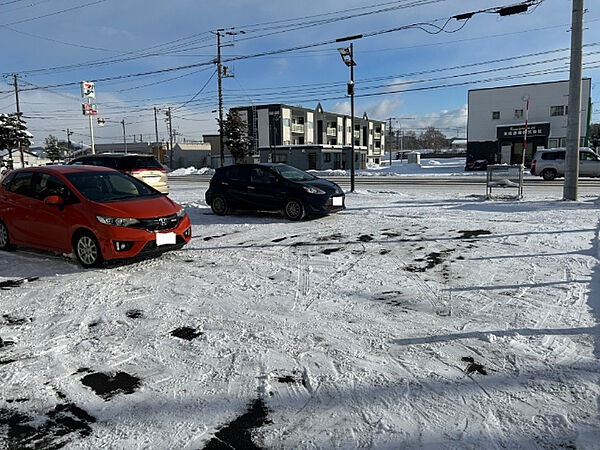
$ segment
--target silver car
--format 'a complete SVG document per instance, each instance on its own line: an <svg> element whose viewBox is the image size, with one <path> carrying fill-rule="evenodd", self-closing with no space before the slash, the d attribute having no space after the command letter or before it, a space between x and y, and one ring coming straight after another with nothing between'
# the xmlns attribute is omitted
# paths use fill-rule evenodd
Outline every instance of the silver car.
<svg viewBox="0 0 600 450"><path fill-rule="evenodd" d="M563 177L565 172L565 162L566 148L553 148L555 149L538 150L534 155L530 172L534 175L541 176L546 180L550 181L558 177ZM581 148L579 154L579 177L600 177L600 156L588 148Z"/></svg>

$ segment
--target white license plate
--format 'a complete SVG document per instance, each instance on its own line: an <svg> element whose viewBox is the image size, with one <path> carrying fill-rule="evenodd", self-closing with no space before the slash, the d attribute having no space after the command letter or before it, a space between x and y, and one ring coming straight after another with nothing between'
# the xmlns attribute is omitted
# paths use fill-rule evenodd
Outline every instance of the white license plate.
<svg viewBox="0 0 600 450"><path fill-rule="evenodd" d="M156 176L152 177L144 177L144 181L147 183L156 183L160 181L160 177Z"/></svg>
<svg viewBox="0 0 600 450"><path fill-rule="evenodd" d="M157 246L166 245L176 244L176 235L173 231L168 233L156 233L156 244Z"/></svg>
<svg viewBox="0 0 600 450"><path fill-rule="evenodd" d="M333 206L342 206L343 204L343 197L332 197L332 202Z"/></svg>

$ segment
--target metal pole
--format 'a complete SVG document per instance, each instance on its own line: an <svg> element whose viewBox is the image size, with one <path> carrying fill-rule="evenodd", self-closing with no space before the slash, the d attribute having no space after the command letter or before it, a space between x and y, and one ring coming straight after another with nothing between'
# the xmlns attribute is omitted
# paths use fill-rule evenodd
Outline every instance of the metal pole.
<svg viewBox="0 0 600 450"><path fill-rule="evenodd" d="M563 199L575 201L578 199L579 148L580 144L580 116L582 81L582 52L584 0L573 0L571 38L571 51L570 74L567 125L567 143L565 167L565 178L563 192Z"/></svg>
<svg viewBox="0 0 600 450"><path fill-rule="evenodd" d="M158 108L154 107L154 112L155 130L155 141L158 145L159 137L158 131L157 116L157 109Z"/></svg>
<svg viewBox="0 0 600 450"><path fill-rule="evenodd" d="M352 88L351 93L351 126L352 130L351 151L351 192L355 192L355 144L354 133L355 123L354 102L354 70L353 47L353 42L350 45L350 80Z"/></svg>
<svg viewBox="0 0 600 450"><path fill-rule="evenodd" d="M389 144L388 143L389 149L389 161L390 169L392 166L392 138L393 134L392 129L392 119L394 118L389 118L389 128L388 132Z"/></svg>
<svg viewBox="0 0 600 450"><path fill-rule="evenodd" d="M95 147L94 138L93 125L93 121L92 116L93 115L89 114L89 122L90 132L91 146L92 154L96 154ZM91 101L92 100L88 98L88 104L91 105ZM90 109L89 112L91 112L91 107L90 105Z"/></svg>
<svg viewBox="0 0 600 450"><path fill-rule="evenodd" d="M222 84L222 76L221 53L221 36L220 31L216 31L217 39L217 61L218 83L218 91L219 113L219 133L220 153L221 167L225 166L224 140L223 131L223 107Z"/></svg>
<svg viewBox="0 0 600 450"><path fill-rule="evenodd" d="M170 153L169 164L172 169L174 168L173 159L173 139L172 122L171 107L169 107L168 110L169 125Z"/></svg>
<svg viewBox="0 0 600 450"><path fill-rule="evenodd" d="M528 97L526 99L526 111L525 120L524 139L523 144L522 159L521 166L525 167L525 156L527 148L527 139L528 123L528 119L529 101L530 101Z"/></svg>
<svg viewBox="0 0 600 450"><path fill-rule="evenodd" d="M21 119L21 116L18 91L18 75L14 73L14 84L16 101L17 119L20 123ZM20 156L21 167L23 168L25 167L24 162L24 156L22 147L20 139L17 143ZM12 156L9 149L9 157L12 161Z"/></svg>
<svg viewBox="0 0 600 450"><path fill-rule="evenodd" d="M124 153L127 154L127 144L125 126L125 120L122 120L121 122L123 130L123 135L124 149Z"/></svg>

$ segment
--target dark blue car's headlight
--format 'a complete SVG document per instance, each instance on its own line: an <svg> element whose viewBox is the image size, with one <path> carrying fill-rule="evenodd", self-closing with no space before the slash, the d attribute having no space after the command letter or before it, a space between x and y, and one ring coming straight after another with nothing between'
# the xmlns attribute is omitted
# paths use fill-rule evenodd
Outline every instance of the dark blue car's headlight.
<svg viewBox="0 0 600 450"><path fill-rule="evenodd" d="M310 186L303 186L303 188L307 193L312 194L317 194L319 195L326 194L326 192L318 188Z"/></svg>

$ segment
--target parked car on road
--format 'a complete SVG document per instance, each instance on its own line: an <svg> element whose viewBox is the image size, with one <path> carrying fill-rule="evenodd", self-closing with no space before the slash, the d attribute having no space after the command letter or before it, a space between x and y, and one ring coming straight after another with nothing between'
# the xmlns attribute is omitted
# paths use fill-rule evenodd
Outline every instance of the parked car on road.
<svg viewBox="0 0 600 450"><path fill-rule="evenodd" d="M168 194L169 189L166 170L153 155L117 153L103 153L99 154L82 156L74 159L67 164L72 165L87 165L109 167L133 176L146 183L164 194Z"/></svg>
<svg viewBox="0 0 600 450"><path fill-rule="evenodd" d="M565 172L565 166L566 148L553 148L555 149L538 150L533 157L531 170L531 174L541 176L548 181L552 180L558 177L563 177ZM600 177L600 157L589 148L581 148L579 154L579 177Z"/></svg>
<svg viewBox="0 0 600 450"><path fill-rule="evenodd" d="M179 249L191 239L191 224L188 216L182 207L155 189L133 177L109 168L67 165L21 169L9 172L2 180L0 187L0 250L9 250L18 245L63 253L73 253L84 268L99 266L104 260L129 258L137 256L158 254L168 250Z"/></svg>
<svg viewBox="0 0 600 450"><path fill-rule="evenodd" d="M300 220L307 216L323 215L345 209L345 195L341 188L336 184L327 180L321 179L294 167L283 164L265 163L263 164L244 164L234 165L218 168L210 181L210 185L205 195L206 202L211 206L213 212L218 215L226 215L231 209L273 211L282 211L286 218L293 220Z"/></svg>

